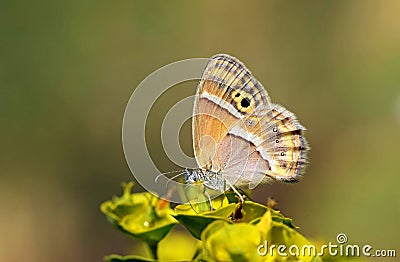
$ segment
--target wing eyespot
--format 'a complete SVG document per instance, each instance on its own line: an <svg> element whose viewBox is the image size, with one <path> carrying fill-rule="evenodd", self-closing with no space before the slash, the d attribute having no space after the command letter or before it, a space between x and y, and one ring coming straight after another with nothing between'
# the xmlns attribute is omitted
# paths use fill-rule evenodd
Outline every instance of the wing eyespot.
<svg viewBox="0 0 400 262"><path fill-rule="evenodd" d="M246 97L242 99L240 103L241 107L246 108L248 108L250 106L251 102L252 101L248 98Z"/></svg>
<svg viewBox="0 0 400 262"><path fill-rule="evenodd" d="M235 90L231 93L231 95L232 99L236 102L240 99L241 95L241 93L239 91Z"/></svg>

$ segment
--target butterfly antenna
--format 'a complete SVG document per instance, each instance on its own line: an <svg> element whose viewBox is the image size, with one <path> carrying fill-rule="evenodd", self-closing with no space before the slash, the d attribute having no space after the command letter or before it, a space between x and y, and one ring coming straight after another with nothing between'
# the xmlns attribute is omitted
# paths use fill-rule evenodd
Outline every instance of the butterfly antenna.
<svg viewBox="0 0 400 262"><path fill-rule="evenodd" d="M160 177L163 176L167 175L168 174L180 172L184 171L184 169L180 170L178 170L172 171L161 173L160 174L156 176L155 181L156 183ZM177 177L181 175L182 175L182 173L178 175L173 177L174 178L170 178L172 179Z"/></svg>
<svg viewBox="0 0 400 262"><path fill-rule="evenodd" d="M172 181L176 178L184 174L184 172L183 172L181 173L180 173L176 175L171 178L169 178L166 184L166 187L168 187L168 185L170 182L171 181Z"/></svg>

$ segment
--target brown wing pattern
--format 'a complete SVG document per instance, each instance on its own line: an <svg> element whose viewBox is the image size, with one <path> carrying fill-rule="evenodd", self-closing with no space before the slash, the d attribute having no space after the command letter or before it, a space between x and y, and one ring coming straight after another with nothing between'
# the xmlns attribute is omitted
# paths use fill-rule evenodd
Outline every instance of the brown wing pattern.
<svg viewBox="0 0 400 262"><path fill-rule="evenodd" d="M261 84L253 77L248 69L239 60L227 55L216 55L211 58L204 71L196 92L196 96L193 114L193 142L196 159L200 167L205 167L209 165L217 146L227 134L228 130L232 128L239 120L244 118L256 111L267 107L270 103L269 98Z"/></svg>
<svg viewBox="0 0 400 262"><path fill-rule="evenodd" d="M306 165L308 145L303 135L305 129L291 112L279 105L271 103L267 92L244 65L237 59L227 55L217 55L211 58L204 71L197 90L193 114L193 141L196 160L201 168L221 173L224 178L236 186L250 185L251 188L262 182L277 180L288 182L295 182L304 171Z"/></svg>

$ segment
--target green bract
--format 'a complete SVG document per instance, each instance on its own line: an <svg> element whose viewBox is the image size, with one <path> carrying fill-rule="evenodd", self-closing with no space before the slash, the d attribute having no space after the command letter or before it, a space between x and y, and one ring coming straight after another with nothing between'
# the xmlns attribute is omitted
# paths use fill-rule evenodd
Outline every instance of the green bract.
<svg viewBox="0 0 400 262"><path fill-rule="evenodd" d="M115 197L110 201L103 202L100 208L110 222L117 228L123 232L148 243L153 245L159 242L172 228L177 222L171 215L173 214L173 210L169 208L169 204L149 193L141 193L131 194L131 190L133 183L123 184L124 192L121 197Z"/></svg>
<svg viewBox="0 0 400 262"><path fill-rule="evenodd" d="M229 204L218 209L201 213L196 213L190 204L178 205L175 209L175 213L176 213L175 217L180 223L184 225L187 229L195 238L199 239L202 232L209 224L217 220L222 220L228 223L231 223L230 217L234 211L237 205L232 203L233 204Z"/></svg>

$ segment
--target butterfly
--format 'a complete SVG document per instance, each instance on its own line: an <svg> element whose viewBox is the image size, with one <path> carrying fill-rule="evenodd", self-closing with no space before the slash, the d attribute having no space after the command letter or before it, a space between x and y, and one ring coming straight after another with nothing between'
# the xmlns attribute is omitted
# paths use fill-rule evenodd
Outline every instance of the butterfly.
<svg viewBox="0 0 400 262"><path fill-rule="evenodd" d="M194 153L199 168L185 170L183 175L187 184L202 182L206 188L222 193L232 188L237 193L235 188L254 189L257 185L275 181L288 182L297 182L304 172L307 164L307 153L309 147L304 135L305 127L299 122L294 114L282 106L271 102L269 95L263 86L237 58L224 54L219 54L210 58L203 72L196 92L193 110L192 129Z"/></svg>

